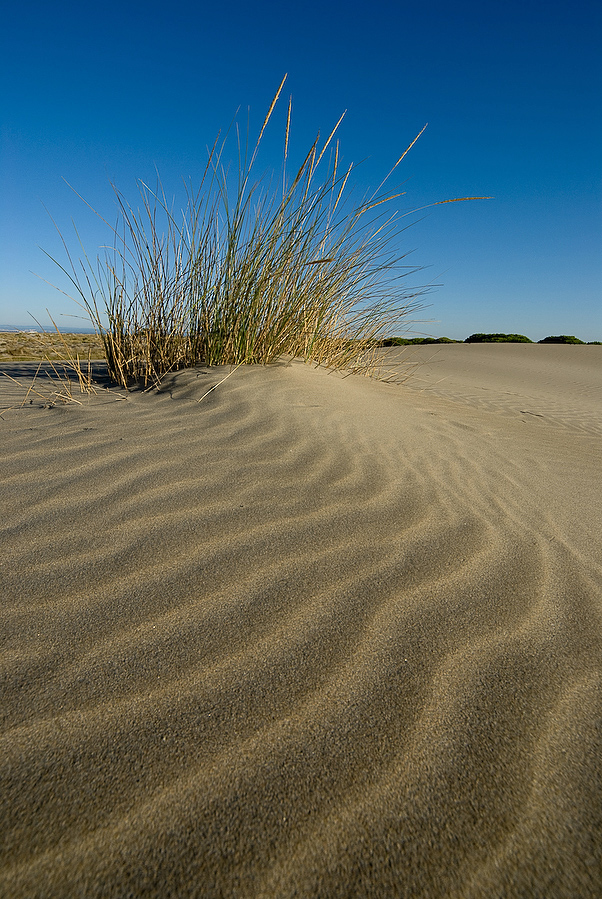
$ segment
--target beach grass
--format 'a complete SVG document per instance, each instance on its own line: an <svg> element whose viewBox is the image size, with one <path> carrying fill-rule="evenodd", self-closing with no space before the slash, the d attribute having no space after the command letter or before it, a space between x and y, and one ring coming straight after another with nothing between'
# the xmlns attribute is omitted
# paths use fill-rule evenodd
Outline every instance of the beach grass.
<svg viewBox="0 0 602 899"><path fill-rule="evenodd" d="M103 257L73 256L61 234L68 261L62 268L103 343L109 374L121 385L158 383L167 372L196 365L269 363L286 354L335 369L374 374L382 363L378 339L401 328L420 307L423 288L403 290L400 280L417 271L397 250L401 231L407 226L394 201L402 195L399 190L387 191L383 188L417 138L404 151L378 189L358 203L352 201L349 186L354 164L342 169L336 133L342 117L321 146L319 134L291 179L287 174L292 101L288 102L281 178L252 178L261 141L284 86L284 78L268 110L252 152L243 147L237 128L238 170L233 177L223 158L227 139L218 137L210 151L199 188L187 184L184 209L177 214L158 179L154 189L140 180L138 205L134 208L113 184L118 210L118 226L110 226L113 242Z"/></svg>

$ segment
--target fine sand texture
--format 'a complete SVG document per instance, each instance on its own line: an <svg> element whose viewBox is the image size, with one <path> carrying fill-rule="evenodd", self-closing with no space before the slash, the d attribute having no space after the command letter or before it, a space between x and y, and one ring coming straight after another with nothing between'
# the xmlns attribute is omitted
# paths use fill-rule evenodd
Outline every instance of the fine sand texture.
<svg viewBox="0 0 602 899"><path fill-rule="evenodd" d="M159 392L104 390L71 404L34 395L18 410L36 365L4 366L23 386L0 377L2 535L0 817L1 840L0 896L12 899L115 897L348 897L590 899L602 896L602 346L450 346L395 351L392 366L411 377L402 385L331 374L296 362L240 369L198 402L230 369L193 369L168 376Z"/></svg>

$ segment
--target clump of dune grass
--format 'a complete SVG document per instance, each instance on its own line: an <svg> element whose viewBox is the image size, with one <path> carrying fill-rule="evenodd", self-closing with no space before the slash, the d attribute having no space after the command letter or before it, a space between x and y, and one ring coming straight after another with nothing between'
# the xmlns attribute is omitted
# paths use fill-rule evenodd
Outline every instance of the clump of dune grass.
<svg viewBox="0 0 602 899"><path fill-rule="evenodd" d="M377 191L357 204L349 203L348 186L354 165L342 169L336 133L342 117L321 147L317 137L297 171L289 178L287 170L292 101L288 105L282 178L251 180L261 140L283 88L284 78L268 110L252 153L242 147L238 133L238 173L233 180L224 162L225 140L215 139L198 189L187 184L185 208L177 213L159 183L155 189L139 181L139 204L134 208L113 185L118 208L118 225L112 228L111 246L93 262L86 254L74 261L63 239L69 262L63 269L103 342L110 376L124 387L134 382L157 385L166 372L195 365L269 363L284 355L348 372L374 373L382 361L379 339L398 328L420 305L421 290L403 291L399 280L418 268L407 266L395 248L404 216L393 206L401 192L383 192L383 186L417 139L405 150Z"/></svg>

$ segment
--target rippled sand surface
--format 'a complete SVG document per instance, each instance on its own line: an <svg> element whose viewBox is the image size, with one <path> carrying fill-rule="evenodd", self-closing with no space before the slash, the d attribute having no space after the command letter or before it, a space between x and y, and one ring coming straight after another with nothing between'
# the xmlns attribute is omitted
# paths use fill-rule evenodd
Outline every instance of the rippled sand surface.
<svg viewBox="0 0 602 899"><path fill-rule="evenodd" d="M198 402L229 370L199 369L172 375L159 393L102 391L81 406L46 403L38 396L0 418L2 464L0 830L1 897L429 897L600 897L602 885L602 347L450 347L427 349L427 361L402 387L334 375L298 364L243 368ZM14 382L0 378L0 407L13 406L19 393ZM414 352L393 358L400 372ZM10 371L26 385L28 367Z"/></svg>

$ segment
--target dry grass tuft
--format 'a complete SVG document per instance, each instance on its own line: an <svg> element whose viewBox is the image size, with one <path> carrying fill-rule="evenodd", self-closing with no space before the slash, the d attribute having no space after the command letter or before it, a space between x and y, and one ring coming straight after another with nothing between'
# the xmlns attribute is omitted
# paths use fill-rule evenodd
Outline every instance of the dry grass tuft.
<svg viewBox="0 0 602 899"><path fill-rule="evenodd" d="M353 165L342 171L336 132L341 119L321 148L317 137L292 179L286 174L292 108L288 106L281 187L266 179L251 180L262 137L284 86L284 78L270 106L251 156L238 139L238 175L233 180L222 162L226 142L215 140L198 190L187 187L185 208L177 215L159 183L155 190L139 181L140 204L134 209L113 185L119 212L118 227L112 227L112 247L93 263L86 255L74 262L63 239L69 266L61 266L103 342L110 376L125 387L134 382L156 385L167 372L189 366L271 362L286 354L346 372L376 373L383 359L376 346L378 339L399 330L408 315L419 308L422 290L403 292L399 280L417 269L406 265L394 249L402 229L402 215L392 205L401 192L382 193L383 185L405 156L407 149L374 194L357 204L350 203L347 188Z"/></svg>

